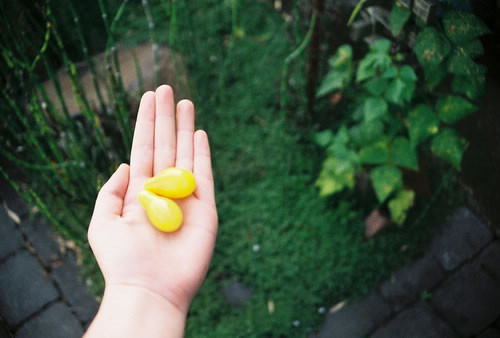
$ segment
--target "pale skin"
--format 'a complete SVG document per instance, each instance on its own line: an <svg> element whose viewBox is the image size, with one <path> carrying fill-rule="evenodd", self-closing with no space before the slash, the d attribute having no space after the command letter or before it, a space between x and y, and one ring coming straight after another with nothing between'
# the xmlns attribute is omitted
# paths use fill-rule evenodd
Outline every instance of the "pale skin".
<svg viewBox="0 0 500 338"><path fill-rule="evenodd" d="M191 302L205 277L211 258L215 242L218 224L209 146L207 134L203 131L194 129L194 107L191 101L181 100L175 108L173 90L164 84L154 92L146 92L141 99L132 145L130 165L122 164L100 190L88 231L88 237L90 245L105 279L105 290L100 309L85 335L87 337L183 337L185 320ZM184 215L183 225L176 232L163 233L152 226L137 198L146 180L169 167L180 167L193 172L197 186L192 196L177 201Z"/></svg>

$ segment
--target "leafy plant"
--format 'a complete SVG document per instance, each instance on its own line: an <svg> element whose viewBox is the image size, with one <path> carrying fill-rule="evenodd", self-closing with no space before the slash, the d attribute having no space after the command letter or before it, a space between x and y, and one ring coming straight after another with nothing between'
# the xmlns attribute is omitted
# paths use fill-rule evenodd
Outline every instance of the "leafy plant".
<svg viewBox="0 0 500 338"><path fill-rule="evenodd" d="M353 48L349 45L342 45L329 60L330 68L317 92L318 98L341 90L353 108L351 113L335 131L328 129L315 134L315 142L326 149L327 155L316 183L322 196L328 196L354 187L356 174L367 170L378 202L387 206L393 221L398 224L403 224L409 209L414 203L415 193L404 184L402 170L419 171L419 153L426 147L430 148L433 154L460 170L462 156L467 147L467 141L454 130L452 125L477 110L477 103L484 91L486 66L475 63L474 59L485 52L479 38L490 31L474 14L449 9L445 11L441 21L442 26L425 26L419 31L413 50L406 57L391 50L402 49L387 39L379 39L371 44L367 53L358 61L353 61ZM411 10L397 3L393 6L390 16L390 27L394 38L402 34L411 17ZM419 64L411 63L414 54Z"/></svg>

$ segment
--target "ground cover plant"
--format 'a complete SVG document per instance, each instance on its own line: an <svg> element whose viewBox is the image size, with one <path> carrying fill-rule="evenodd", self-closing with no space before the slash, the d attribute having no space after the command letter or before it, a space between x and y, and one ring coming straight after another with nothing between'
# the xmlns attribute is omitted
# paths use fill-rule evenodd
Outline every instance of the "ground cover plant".
<svg viewBox="0 0 500 338"><path fill-rule="evenodd" d="M473 62L475 58L483 54L484 49L479 37L489 32L487 26L472 13L455 9L453 1L440 5L441 16L434 21L424 22L415 14L418 35L409 50L405 44L411 39L404 29L412 15L418 2L411 7L405 2L397 2L393 6L389 21L394 40L379 39L371 44L368 52L358 61L354 61L353 50L350 45L342 45L329 61L330 69L318 91L318 97L340 91L350 103L348 110L352 112L334 132L328 129L316 135L316 142L327 149L327 155L316 184L320 187L320 195L327 196L355 186L355 176L368 171L379 205L386 205L394 222L403 225L408 210L414 205L415 191L404 182L402 169L419 171L419 155L425 147L431 150L433 155L446 161L456 170L460 170L462 157L468 142L453 129L453 124L478 110L477 104L484 94L486 66Z"/></svg>
<svg viewBox="0 0 500 338"><path fill-rule="evenodd" d="M365 294L390 273L391 269L414 257L428 237L432 223L427 221L434 214L441 213L455 202L446 193L454 178L433 177L442 188L435 198L444 202L425 216L416 211L405 231L391 230L369 241L363 239L363 208L352 195L326 200L319 199L314 184L323 153L309 141L311 131L298 126L290 117L294 112L280 110L280 87L284 60L296 51L307 31L312 15L296 27L301 39L288 38L293 23L286 21L266 3L255 1L164 1L120 2L110 6L98 0L95 4L109 35L102 48L108 48L109 83L101 89L111 103L103 107L92 107L86 102L75 64L77 53L70 55L65 48L73 47L93 67L82 22L68 2L57 10L72 14L74 31L82 33L74 45L60 35L57 13L49 12L50 4L41 6L42 15L38 18L25 16L35 28L16 41L15 22L8 20L6 8L2 8L2 22L9 35L2 35L2 82L7 84L2 93L2 157L4 163L16 169L16 185L27 199L48 217L58 231L81 247L84 259L83 270L93 292L100 295L103 287L101 277L86 243L86 229L97 191L119 162L128 161L128 151L133 114L129 110L137 98L124 91L117 65L112 66L118 42L129 45L152 40L152 47L167 44L182 54L193 99L197 106L197 124L209 133L212 148L220 229L212 264L205 282L194 300L187 322L187 336L217 337L260 336L304 336L321 323L325 309L338 302ZM55 70L58 65L66 66L72 80L73 92L83 114L76 120L48 99L40 85L42 79L49 78L56 82ZM234 307L225 302L220 290L232 280L237 280L252 289L252 295L242 306ZM289 84L297 92L304 87L303 60L297 57L289 75ZM2 169L4 175L14 176L12 170Z"/></svg>

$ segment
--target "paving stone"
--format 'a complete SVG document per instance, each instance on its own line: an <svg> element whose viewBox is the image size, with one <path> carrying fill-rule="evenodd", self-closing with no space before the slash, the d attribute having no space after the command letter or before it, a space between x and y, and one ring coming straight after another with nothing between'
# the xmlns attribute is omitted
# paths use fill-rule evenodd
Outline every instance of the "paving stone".
<svg viewBox="0 0 500 338"><path fill-rule="evenodd" d="M499 330L496 328L492 327L487 329L477 336L477 338L499 338L500 336L500 330Z"/></svg>
<svg viewBox="0 0 500 338"><path fill-rule="evenodd" d="M371 338L401 337L410 338L414 337L445 338L457 337L449 326L443 321L423 302L420 302L416 305L400 313L385 325L374 332Z"/></svg>
<svg viewBox="0 0 500 338"><path fill-rule="evenodd" d="M471 258L492 240L493 236L487 226L482 223L466 208L462 207L457 210L440 229L440 234L435 236L430 249L432 253L438 260L442 266L447 271L451 271L455 269L466 260Z"/></svg>
<svg viewBox="0 0 500 338"><path fill-rule="evenodd" d="M24 242L21 234L18 230L16 226L7 214L4 208L0 205L0 260L11 254L24 245Z"/></svg>
<svg viewBox="0 0 500 338"><path fill-rule="evenodd" d="M68 253L68 254L64 259L63 264L57 267L52 270L52 275L60 288L66 301L71 305L72 309L80 320L85 323L89 322L95 315L99 306L97 302L87 291L85 283L81 280L78 267L74 255Z"/></svg>
<svg viewBox="0 0 500 338"><path fill-rule="evenodd" d="M431 298L431 302L440 313L447 318L448 322L452 325L464 336L476 335L497 319L500 314L500 284L495 281L485 272L480 268L479 263L475 262L472 264L468 264L464 266L441 285L439 289L434 291Z"/></svg>
<svg viewBox="0 0 500 338"><path fill-rule="evenodd" d="M29 241L32 245L37 253L41 258L45 264L49 264L53 262L62 258L58 245L54 238L51 236L51 232L49 227L45 221L39 216L38 216L30 220L20 224L22 228L26 234Z"/></svg>
<svg viewBox="0 0 500 338"><path fill-rule="evenodd" d="M416 300L420 295L422 291L432 289L440 281L444 278L444 274L434 257L427 255L412 264L402 268L395 273L393 278L384 282L381 287L381 293L383 297L391 306L394 311L399 311Z"/></svg>
<svg viewBox="0 0 500 338"><path fill-rule="evenodd" d="M479 259L482 267L491 274L494 279L500 284L500 241L494 241L484 250Z"/></svg>
<svg viewBox="0 0 500 338"><path fill-rule="evenodd" d="M23 251L10 258L0 266L0 308L4 314L7 321L10 325L16 324L37 311L48 303L58 298L58 292L49 280L44 277L44 271L38 261L30 254L26 251Z"/></svg>
<svg viewBox="0 0 500 338"><path fill-rule="evenodd" d="M235 280L231 280L229 284L225 285L221 290L225 300L229 304L238 306L243 305L246 301L252 294L252 290L246 286Z"/></svg>
<svg viewBox="0 0 500 338"><path fill-rule="evenodd" d="M60 302L57 302L46 309L38 315L27 322L18 330L16 337L21 338L43 337L60 338L64 338L81 337L83 334L83 330L79 322L66 305Z"/></svg>
<svg viewBox="0 0 500 338"><path fill-rule="evenodd" d="M389 307L380 296L374 293L366 298L357 301L351 304L346 305L345 307L334 313L330 313L326 316L326 320L317 337L341 337L345 338L354 337L358 338L366 335L390 316L391 312Z"/></svg>
<svg viewBox="0 0 500 338"><path fill-rule="evenodd" d="M0 338L12 338L13 336L10 331L7 325L2 318L1 316L0 318Z"/></svg>

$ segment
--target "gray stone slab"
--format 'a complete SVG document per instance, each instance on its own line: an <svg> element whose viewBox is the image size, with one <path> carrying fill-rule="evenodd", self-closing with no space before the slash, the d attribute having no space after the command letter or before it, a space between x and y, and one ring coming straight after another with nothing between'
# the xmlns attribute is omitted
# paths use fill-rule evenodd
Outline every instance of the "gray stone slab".
<svg viewBox="0 0 500 338"><path fill-rule="evenodd" d="M494 241L484 250L480 257L480 263L483 268L500 284L500 241Z"/></svg>
<svg viewBox="0 0 500 338"><path fill-rule="evenodd" d="M464 266L441 285L438 289L434 291L430 300L434 306L442 315L446 317L448 322L452 325L464 336L476 335L493 323L500 314L500 284L493 280L492 277L482 270L477 262Z"/></svg>
<svg viewBox="0 0 500 338"><path fill-rule="evenodd" d="M0 204L0 260L1 260L24 246L24 242L21 234L18 230L16 226L7 214L4 208Z"/></svg>
<svg viewBox="0 0 500 338"><path fill-rule="evenodd" d="M27 238L45 264L49 264L62 258L58 245L53 237L50 229L46 222L39 216L38 216L30 220L21 223L21 226L26 234Z"/></svg>
<svg viewBox="0 0 500 338"><path fill-rule="evenodd" d="M81 280L78 267L74 255L70 254L64 258L63 264L57 267L52 270L52 275L60 288L66 301L71 305L72 309L80 320L85 323L89 322L95 315L99 306L97 302L87 291L85 283Z"/></svg>
<svg viewBox="0 0 500 338"><path fill-rule="evenodd" d="M330 313L326 316L326 320L317 337L329 337L358 338L366 335L390 316L391 312L389 307L379 295L372 294L368 297L347 305L335 313Z"/></svg>
<svg viewBox="0 0 500 338"><path fill-rule="evenodd" d="M492 327L487 329L477 336L477 338L499 338L500 336L500 330L499 330L496 328Z"/></svg>
<svg viewBox="0 0 500 338"><path fill-rule="evenodd" d="M435 314L424 302L421 302L416 305L398 314L397 316L382 327L376 330L371 337L372 338L402 337L409 338L419 338L423 337L430 338L446 338L457 337L457 336L450 327Z"/></svg>
<svg viewBox="0 0 500 338"><path fill-rule="evenodd" d="M48 303L58 298L59 296L57 291L50 281L46 279L44 270L36 259L26 251L23 251L10 258L0 265L0 309L9 325L15 325L39 310Z"/></svg>
<svg viewBox="0 0 500 338"><path fill-rule="evenodd" d="M444 278L444 274L437 261L432 256L428 255L421 258L414 263L399 269L390 280L385 281L381 286L381 294L385 300L389 303L394 311L399 311L416 300L420 295L422 291L431 289Z"/></svg>
<svg viewBox="0 0 500 338"><path fill-rule="evenodd" d="M38 315L27 322L20 328L16 334L16 337L21 338L43 337L60 338L64 338L81 337L83 334L83 329L79 322L66 305L60 302L57 302L46 309Z"/></svg>
<svg viewBox="0 0 500 338"><path fill-rule="evenodd" d="M452 271L465 261L471 258L476 254L492 240L493 236L488 227L482 223L466 208L462 207L457 210L440 229L440 234L435 236L430 249L432 253L438 260L446 271Z"/></svg>

